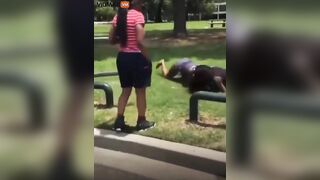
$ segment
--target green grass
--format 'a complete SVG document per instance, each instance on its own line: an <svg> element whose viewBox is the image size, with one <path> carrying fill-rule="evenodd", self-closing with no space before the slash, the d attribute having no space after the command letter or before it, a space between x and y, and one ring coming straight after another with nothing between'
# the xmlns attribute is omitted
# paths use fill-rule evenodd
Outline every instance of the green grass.
<svg viewBox="0 0 320 180"><path fill-rule="evenodd" d="M201 124L192 124L187 121L188 117L188 108L190 95L185 88L179 84L164 79L155 68L155 62L163 58L165 59L169 67L181 58L187 57L193 60L197 64L205 64L226 68L225 56L226 50L226 43L224 38L214 39L215 36L224 32L209 31L204 31L205 35L199 35L195 32L191 32L191 36L198 39L194 40L190 39L182 40L169 39L169 41L160 38L156 41L149 41L149 54L154 62L153 66L152 85L148 90L148 104L147 117L158 124L155 128L139 134L192 145L224 151L226 147L225 142L226 131L224 126L225 124L225 117L226 111L225 104L221 104L212 102L201 102L200 105ZM95 72L116 71L116 48L105 43L95 42L95 60L94 64ZM95 108L94 115L94 126L110 129L114 121L116 114L116 108L110 109L99 109ZM135 96L133 92L126 110L126 121L130 126L135 126L137 114L135 104ZM97 78L95 82L107 82L113 86L115 101L116 101L121 91L120 85L118 77ZM104 103L104 96L102 91L95 91L94 96L94 100L100 103ZM165 23L160 24L151 24L155 27L158 27L164 31L172 25ZM199 43L203 37L210 37L209 40ZM199 22L200 26L204 22ZM147 29L147 34L150 30L151 29Z"/></svg>
<svg viewBox="0 0 320 180"><path fill-rule="evenodd" d="M173 23L147 23L145 26L147 34L147 36L156 36L171 33L173 28ZM209 29L209 21L191 21L187 22L187 28L189 32L198 32L199 30L203 31L204 30L212 31L213 29ZM111 25L95 25L95 36L106 36L110 30ZM220 28L219 25L214 25L218 27L214 29L223 29L220 25Z"/></svg>

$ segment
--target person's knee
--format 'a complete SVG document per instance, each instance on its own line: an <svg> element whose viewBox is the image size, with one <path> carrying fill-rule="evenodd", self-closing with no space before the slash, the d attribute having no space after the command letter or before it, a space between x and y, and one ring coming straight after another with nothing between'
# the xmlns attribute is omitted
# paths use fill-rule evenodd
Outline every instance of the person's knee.
<svg viewBox="0 0 320 180"><path fill-rule="evenodd" d="M135 90L137 95L144 95L146 93L146 89L144 88L136 88Z"/></svg>
<svg viewBox="0 0 320 180"><path fill-rule="evenodd" d="M127 97L129 97L131 95L132 89L133 88L124 88L122 91L122 96Z"/></svg>

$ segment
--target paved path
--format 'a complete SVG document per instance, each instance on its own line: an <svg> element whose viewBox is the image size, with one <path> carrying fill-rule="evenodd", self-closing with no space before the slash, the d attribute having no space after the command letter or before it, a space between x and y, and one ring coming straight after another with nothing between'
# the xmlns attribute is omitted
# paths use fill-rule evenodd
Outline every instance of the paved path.
<svg viewBox="0 0 320 180"><path fill-rule="evenodd" d="M226 179L221 177L225 177L226 165L226 153L198 147L177 143L162 140L133 134L117 133L113 131L97 129L94 129L95 161L95 173L103 178L106 174L111 174L115 177L129 176L132 179L148 178L152 177L158 179L188 179L187 176L191 179ZM146 177L139 169L151 171ZM172 171L165 167L171 167ZM195 176L189 175L187 174L195 174Z"/></svg>
<svg viewBox="0 0 320 180"><path fill-rule="evenodd" d="M102 179L106 179L110 180L115 179L138 180L150 179L169 180L179 179L184 180L221 180L226 179L211 174L180 166L139 156L118 151L114 151L95 147L94 150L94 176L96 180Z"/></svg>

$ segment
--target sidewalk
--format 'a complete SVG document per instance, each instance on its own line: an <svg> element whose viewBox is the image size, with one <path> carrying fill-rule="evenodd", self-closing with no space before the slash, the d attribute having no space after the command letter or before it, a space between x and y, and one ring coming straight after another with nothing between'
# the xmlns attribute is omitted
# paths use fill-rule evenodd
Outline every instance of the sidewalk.
<svg viewBox="0 0 320 180"><path fill-rule="evenodd" d="M226 153L198 147L152 138L133 134L117 133L113 131L97 129L94 129L94 141L95 148L97 148L119 152L129 154L133 156L138 156L142 158L146 158L163 163L165 163L198 171L216 176L225 177L226 173Z"/></svg>
<svg viewBox="0 0 320 180"><path fill-rule="evenodd" d="M118 179L133 180L156 179L163 180L167 179L170 180L174 179L193 180L221 180L226 178L219 177L215 175L192 169L152 159L126 153L94 147L94 174L95 180L102 179Z"/></svg>

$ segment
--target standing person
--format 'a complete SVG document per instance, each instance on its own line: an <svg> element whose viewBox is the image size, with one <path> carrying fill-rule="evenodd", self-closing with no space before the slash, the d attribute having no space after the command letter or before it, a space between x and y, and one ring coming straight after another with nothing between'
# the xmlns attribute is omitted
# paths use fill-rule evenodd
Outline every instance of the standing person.
<svg viewBox="0 0 320 180"><path fill-rule="evenodd" d="M144 27L145 21L144 16L141 12L142 6L141 0L133 0L129 1L120 1L117 15L113 18L113 25L110 32L110 40L112 44L120 43L119 52L117 58L117 65L122 91L118 101L118 112L114 127L115 131L123 131L125 128L125 121L124 112L133 87L135 88L138 114L136 126L137 130L144 130L152 127L156 124L146 120L146 87L151 86L151 76L152 66L147 54L143 43L144 37Z"/></svg>
<svg viewBox="0 0 320 180"><path fill-rule="evenodd" d="M79 172L77 172L74 162L74 151L75 143L81 127L85 124L83 116L84 108L87 108L86 103L92 93L93 67L93 61L92 63L94 49L93 44L93 39L94 33L93 28L90 28L93 23L92 15L94 12L93 3L88 1L77 1L77 8L75 8L74 0L58 0L58 13L56 13L57 32L58 34L60 51L63 56L63 63L65 70L67 82L69 86L68 90L70 95L66 97L63 109L58 125L56 154L47 175L48 177L41 178L39 179L60 180L66 180L81 179Z"/></svg>

